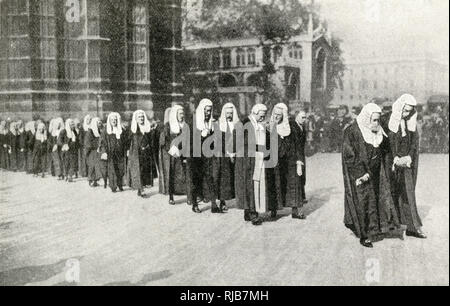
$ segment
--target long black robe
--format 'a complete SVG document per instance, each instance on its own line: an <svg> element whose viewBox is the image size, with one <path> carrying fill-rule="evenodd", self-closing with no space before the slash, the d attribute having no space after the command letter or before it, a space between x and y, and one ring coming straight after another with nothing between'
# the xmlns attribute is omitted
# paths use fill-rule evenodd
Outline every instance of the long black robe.
<svg viewBox="0 0 450 306"><path fill-rule="evenodd" d="M128 175L129 185L133 190L141 190L147 186L153 186L153 180L157 177L156 172L155 163L153 160L153 149L154 129L148 133L142 134L138 128L137 132L133 134L130 130L129 139Z"/></svg>
<svg viewBox="0 0 450 306"><path fill-rule="evenodd" d="M303 206L303 199L304 195L303 184L303 177L298 176L297 171L297 162L300 161L304 162L304 143L302 143L303 134L296 122L289 122L291 130L291 134L289 136L281 138L278 134L278 162L275 168L268 169L270 203L272 204L270 208L272 210L281 209L285 207L299 208Z"/></svg>
<svg viewBox="0 0 450 306"><path fill-rule="evenodd" d="M32 173L36 175L43 173L47 170L47 157L49 145L48 144L48 140L42 141L35 138L37 137L33 137L33 145L32 164L33 166Z"/></svg>
<svg viewBox="0 0 450 306"><path fill-rule="evenodd" d="M107 153L107 173L109 185L111 190L115 190L119 187L123 187L123 178L125 173L126 149L126 133L122 132L120 139L117 139L116 134L111 134L103 133L100 142L100 153L102 154Z"/></svg>
<svg viewBox="0 0 450 306"><path fill-rule="evenodd" d="M256 213L255 201L255 197L253 177L255 168L255 157L249 156L249 143L256 143L255 138L255 130L252 128L248 130L244 130L243 146L238 145L236 146L237 156L235 160L235 194L238 208L247 210L252 213ZM268 207L270 207L270 196L268 192L269 187L266 183L270 181L269 175L269 171L265 171L266 189L266 198L269 202ZM251 124L249 118L245 118L242 123L245 127L247 124ZM266 140L270 139L269 133L267 133Z"/></svg>
<svg viewBox="0 0 450 306"><path fill-rule="evenodd" d="M24 130L17 135L17 170L21 171L25 171L26 169L26 163L27 153L26 148L27 150L26 142L27 136Z"/></svg>
<svg viewBox="0 0 450 306"><path fill-rule="evenodd" d="M64 170L62 161L61 156L61 147L58 143L58 137L60 136L50 136L48 139L51 155L51 170L53 175L57 177L62 177L64 174ZM54 152L55 144L56 145L56 149Z"/></svg>
<svg viewBox="0 0 450 306"><path fill-rule="evenodd" d="M9 143L8 138L8 134L0 134L0 154L1 152L0 159L1 157L0 164L1 168L5 170L9 170L9 159L10 161L8 150Z"/></svg>
<svg viewBox="0 0 450 306"><path fill-rule="evenodd" d="M164 126L163 137L160 138L160 145L162 149L163 165L168 168L163 171L167 171L165 183L167 184L167 191L169 195L188 195L188 200L192 200L192 182L190 181L191 175L190 167L188 165L188 159L183 155L178 158L173 157L168 153L173 145L173 141L182 134L182 132L175 134L171 132L169 122ZM182 154L183 149L183 144L181 141L177 147ZM190 137L186 130L186 136ZM185 128L187 128L187 123L185 123Z"/></svg>
<svg viewBox="0 0 450 306"><path fill-rule="evenodd" d="M345 191L345 212L344 223L359 238L365 239L369 238L374 239L382 239L383 235L394 229L398 229L399 222L390 191L390 184L388 176L389 166L388 160L389 152L389 142L385 139L379 148L375 148L371 145L365 142L357 123L354 123L345 130L342 151L343 172ZM360 186L356 186L356 180L365 175L366 173L370 175L370 181Z"/></svg>
<svg viewBox="0 0 450 306"><path fill-rule="evenodd" d="M14 134L10 131L7 136L9 148L8 152L9 154L9 169L12 171L16 171L18 170L19 162L18 158L19 142L19 136Z"/></svg>
<svg viewBox="0 0 450 306"><path fill-rule="evenodd" d="M65 129L60 132L58 139L58 144L61 148L65 145L69 146L69 151L61 151L61 159L63 166L63 172L65 177L71 177L75 175L77 171L78 167L78 160L79 140L78 135L76 131L72 131L76 137L75 141L68 137Z"/></svg>
<svg viewBox="0 0 450 306"><path fill-rule="evenodd" d="M306 199L305 184L306 186L306 158L305 149L307 141L307 132L305 128L299 126L297 122L293 121L291 124L291 129L295 139L296 154L300 161L303 162L302 171L302 176L300 177L301 199L304 200Z"/></svg>
<svg viewBox="0 0 450 306"><path fill-rule="evenodd" d="M217 158L213 157L206 157L202 148L200 157L193 157L191 161L192 162L194 190L193 192L196 196L202 197L205 203L208 202L215 202L218 196L217 193L217 175L216 168ZM211 132L205 137L201 136L201 142L198 144L194 143L193 146L198 145L202 147L205 141L209 140L210 137L214 137L213 131L209 131ZM195 133L201 133L194 124ZM218 125L214 123L216 129L218 129ZM210 148L213 150L215 149L212 147Z"/></svg>
<svg viewBox="0 0 450 306"><path fill-rule="evenodd" d="M33 173L33 154L34 138L35 136L32 131L27 131L26 134L26 164L25 168L28 174L29 173Z"/></svg>
<svg viewBox="0 0 450 306"><path fill-rule="evenodd" d="M84 144L85 151L86 157L86 162L88 167L88 171L87 175L89 182L95 182L99 180L102 176L100 164L100 154L98 151L100 137L96 137L91 129L86 136Z"/></svg>
<svg viewBox="0 0 450 306"><path fill-rule="evenodd" d="M79 160L79 173L81 177L87 177L88 172L88 168L87 161L85 145L85 141L89 132L90 131L85 131L84 129L80 129L80 133L79 135L80 141Z"/></svg>
<svg viewBox="0 0 450 306"><path fill-rule="evenodd" d="M417 209L415 190L417 180L419 160L419 137L418 133L407 130L405 138L403 137L400 127L397 133L389 132L389 138L392 157L391 161L396 157L401 157L410 156L412 160L411 168L404 168L396 167L394 172L390 176L391 180L392 194L400 219L401 224L406 225L408 231L416 232L422 228L422 222ZM390 164L392 169L393 161Z"/></svg>
<svg viewBox="0 0 450 306"><path fill-rule="evenodd" d="M236 144L235 140L236 134L227 127L227 132L221 132L222 149L222 153L221 157L218 157L216 163L213 165L217 168L213 171L216 173L217 185L217 196L220 201L226 201L231 200L235 198L235 160L229 157L227 153L235 154L236 150Z"/></svg>
<svg viewBox="0 0 450 306"><path fill-rule="evenodd" d="M166 126L159 126L159 142L158 163L158 167L159 189L159 194L169 195L169 182L170 160L170 156L166 148L166 139L167 135Z"/></svg>

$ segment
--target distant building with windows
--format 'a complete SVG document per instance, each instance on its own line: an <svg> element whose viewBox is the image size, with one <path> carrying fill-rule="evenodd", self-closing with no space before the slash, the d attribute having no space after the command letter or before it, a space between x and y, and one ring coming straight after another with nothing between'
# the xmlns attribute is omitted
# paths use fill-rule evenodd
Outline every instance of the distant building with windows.
<svg viewBox="0 0 450 306"><path fill-rule="evenodd" d="M329 59L331 51L327 37L321 29L314 31L310 20L307 33L298 36L292 37L288 43L281 45L265 43L264 47L258 38L249 38L223 41L219 43L213 42L185 41L184 46L191 55L192 63L185 79L190 79L193 89L192 96L199 96L211 94L211 92L202 93L202 88L206 84L210 87L215 89L220 103L233 102L241 114L248 114L255 103L263 102L263 85L260 72L263 71L264 56L267 56L268 52L264 52L264 48L270 48L270 60L274 65L276 72L272 77L272 81L289 103L292 112L303 107L309 108L318 100L323 98L327 87L330 83L330 68Z"/></svg>
<svg viewBox="0 0 450 306"><path fill-rule="evenodd" d="M409 93L415 96L419 104L425 104L431 96L444 94L448 96L449 88L449 75L448 64L442 63L430 56L424 55L381 57L354 58L346 61L346 69L341 88L335 90L332 104L340 105L355 106L365 105L373 99L390 101L393 102L404 93Z"/></svg>
<svg viewBox="0 0 450 306"><path fill-rule="evenodd" d="M94 0L0 0L0 117L8 116L30 118L34 115L39 115L44 118L61 115L70 116L92 113L102 116L104 112L115 111L130 113L137 109L150 110L153 104L156 110L163 110L173 102L182 101L181 78L178 72L178 61L181 51L181 0L116 0L112 1Z"/></svg>

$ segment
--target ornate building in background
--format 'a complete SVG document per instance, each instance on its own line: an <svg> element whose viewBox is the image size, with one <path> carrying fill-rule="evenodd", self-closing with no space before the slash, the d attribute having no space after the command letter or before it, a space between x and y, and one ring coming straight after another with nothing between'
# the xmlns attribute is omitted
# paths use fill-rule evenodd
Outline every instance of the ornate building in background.
<svg viewBox="0 0 450 306"><path fill-rule="evenodd" d="M284 100L289 102L291 111L295 111L304 108L308 109L317 104L321 104L331 80L331 66L329 60L331 52L329 41L325 33L320 29L314 30L311 16L307 33L293 37L286 43L282 45L271 45L267 43L263 46L258 38L238 39L219 42L184 41L184 45L192 60L189 71L186 76L185 85L192 87L192 92L185 94L194 96L197 100L204 96L214 94L219 103L233 102L241 114L249 114L254 103L263 102L263 82L261 78L264 62L264 48L269 47L270 51L268 53L276 71L271 77L271 81L280 92Z"/></svg>
<svg viewBox="0 0 450 306"><path fill-rule="evenodd" d="M181 0L0 0L0 112L5 116L28 118L38 115L45 119L54 116L77 116L88 113L102 115L106 112L115 111L130 113L137 109L161 111L174 102L182 102L181 78L178 68L181 49Z"/></svg>

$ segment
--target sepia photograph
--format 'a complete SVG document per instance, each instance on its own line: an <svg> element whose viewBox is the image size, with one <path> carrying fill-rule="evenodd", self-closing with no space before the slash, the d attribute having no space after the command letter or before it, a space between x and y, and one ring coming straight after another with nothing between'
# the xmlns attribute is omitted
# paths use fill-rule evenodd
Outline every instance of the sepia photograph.
<svg viewBox="0 0 450 306"><path fill-rule="evenodd" d="M449 2L445 0L0 0L0 287L33 286L138 286L170 288L167 299L175 303L279 303L277 288L290 287L285 293L292 294L297 286L449 286Z"/></svg>

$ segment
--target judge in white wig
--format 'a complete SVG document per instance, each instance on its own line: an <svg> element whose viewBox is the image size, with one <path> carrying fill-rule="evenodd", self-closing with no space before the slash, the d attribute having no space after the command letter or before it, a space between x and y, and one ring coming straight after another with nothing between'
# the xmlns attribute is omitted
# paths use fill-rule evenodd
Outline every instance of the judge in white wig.
<svg viewBox="0 0 450 306"><path fill-rule="evenodd" d="M184 149L189 150L190 132L187 124L185 121L185 112L183 107L179 105L175 105L171 109L168 122L165 126L161 141L162 161L163 183L169 196L169 205L175 205L174 196L177 195L187 195L188 204L192 203L191 183L190 176L186 173L190 173L191 160L187 161L189 156L185 155ZM180 136L184 138L180 141L178 141Z"/></svg>
<svg viewBox="0 0 450 306"><path fill-rule="evenodd" d="M195 171L193 181L195 184L194 190L196 195L194 198L202 198L204 202L212 202L211 211L213 213L221 213L220 208L218 207L216 202L217 198L214 175L214 167L215 159L212 157L206 157L203 151L203 144L210 141L214 131L212 111L213 113L213 104L211 100L207 99L202 99L197 107L195 115L195 128L201 135L201 143L198 142L199 138L194 137L194 155L199 154L198 149L201 149L201 157L194 156L193 165ZM195 201L192 208L194 213L202 213Z"/></svg>
<svg viewBox="0 0 450 306"><path fill-rule="evenodd" d="M78 168L78 157L79 141L74 120L68 118L65 123L65 130L60 135L58 141L61 148L61 157L64 167L64 174L66 181L71 182L73 181L73 176L76 175Z"/></svg>
<svg viewBox="0 0 450 306"><path fill-rule="evenodd" d="M404 94L393 104L391 117L389 123L389 140L393 159L392 166L393 175L391 177L392 195L396 206L399 210L399 214L401 223L407 226L407 236L423 239L427 238L422 229L422 222L418 212L416 200L415 191L417 181L419 162L419 135L417 131L417 113L416 109L417 103L416 99L410 94Z"/></svg>
<svg viewBox="0 0 450 306"><path fill-rule="evenodd" d="M61 133L65 128L64 122L62 118L54 118L50 123L50 135L49 144L52 149L51 158L52 164L51 164L53 171L54 175L59 179L57 180L63 180L64 176L63 165L61 157L61 147L58 142L58 138Z"/></svg>
<svg viewBox="0 0 450 306"><path fill-rule="evenodd" d="M0 168L5 169L5 170L9 168L9 156L8 152L9 146L8 136L7 123L6 121L1 121L0 124Z"/></svg>
<svg viewBox="0 0 450 306"><path fill-rule="evenodd" d="M80 157L79 168L79 172L82 177L87 177L88 170L86 154L86 146L87 136L90 130L90 125L92 120L92 116L90 115L86 115L83 119L79 133L80 143Z"/></svg>
<svg viewBox="0 0 450 306"><path fill-rule="evenodd" d="M32 158L33 160L33 151L34 137L36 133L36 122L34 121L30 121L25 124L25 129L26 159L26 163L25 167L27 173L32 173L33 169Z"/></svg>
<svg viewBox="0 0 450 306"><path fill-rule="evenodd" d="M102 176L100 155L99 151L100 137L100 129L102 125L101 119L96 117L91 120L89 127L89 132L86 134L85 145L84 149L86 154L86 162L88 167L88 171L87 175L89 184L91 187L95 187L99 186L98 182Z"/></svg>
<svg viewBox="0 0 450 306"><path fill-rule="evenodd" d="M44 123L40 122L37 126L35 134L33 137L33 142L32 163L31 161L32 169L32 173L36 176L40 174L44 177L45 175L45 168L47 156L47 132L46 127Z"/></svg>
<svg viewBox="0 0 450 306"><path fill-rule="evenodd" d="M359 238L362 246L372 248L374 240L381 240L393 229L399 230L400 226L397 212L393 204L392 197L389 191L390 187L389 179L390 165L388 161L389 154L389 143L381 126L381 108L370 102L364 107L354 123L349 126L344 132L344 142L342 148L343 172L345 191L345 213L344 224Z"/></svg>
<svg viewBox="0 0 450 306"><path fill-rule="evenodd" d="M107 118L106 129L106 133L102 135L99 148L102 162L107 169L106 173L110 188L113 193L117 192L118 189L123 192L123 179L125 172L126 148L126 143L121 123L121 117L119 113L110 113Z"/></svg>
<svg viewBox="0 0 450 306"><path fill-rule="evenodd" d="M132 189L137 190L138 196L144 197L144 188L147 186L153 186L153 182L157 175L156 164L154 157L155 135L155 130L152 126L146 114L143 110L138 110L133 115L131 126L131 133L130 140L128 173L129 183Z"/></svg>
<svg viewBox="0 0 450 306"><path fill-rule="evenodd" d="M244 146L240 145L237 146L237 154L235 164L235 184L236 200L239 208L244 209L244 221L251 221L253 225L262 225L262 219L258 214L267 212L266 181L266 172L264 168L264 157L262 152L258 151L254 154L249 153L255 150L254 144L258 146L266 146L266 128L265 124L267 112L267 107L263 104L257 104L253 107L250 116L242 121L245 128L250 128L249 132L244 134Z"/></svg>
<svg viewBox="0 0 450 306"><path fill-rule="evenodd" d="M221 132L222 148L221 156L217 161L218 170L217 171L217 188L218 198L221 202L219 207L221 211L228 211L228 207L225 201L229 201L235 198L235 166L234 161L235 155L235 133L234 133L236 125L240 122L237 110L233 103L226 103L222 108L221 114L219 120L219 127Z"/></svg>

